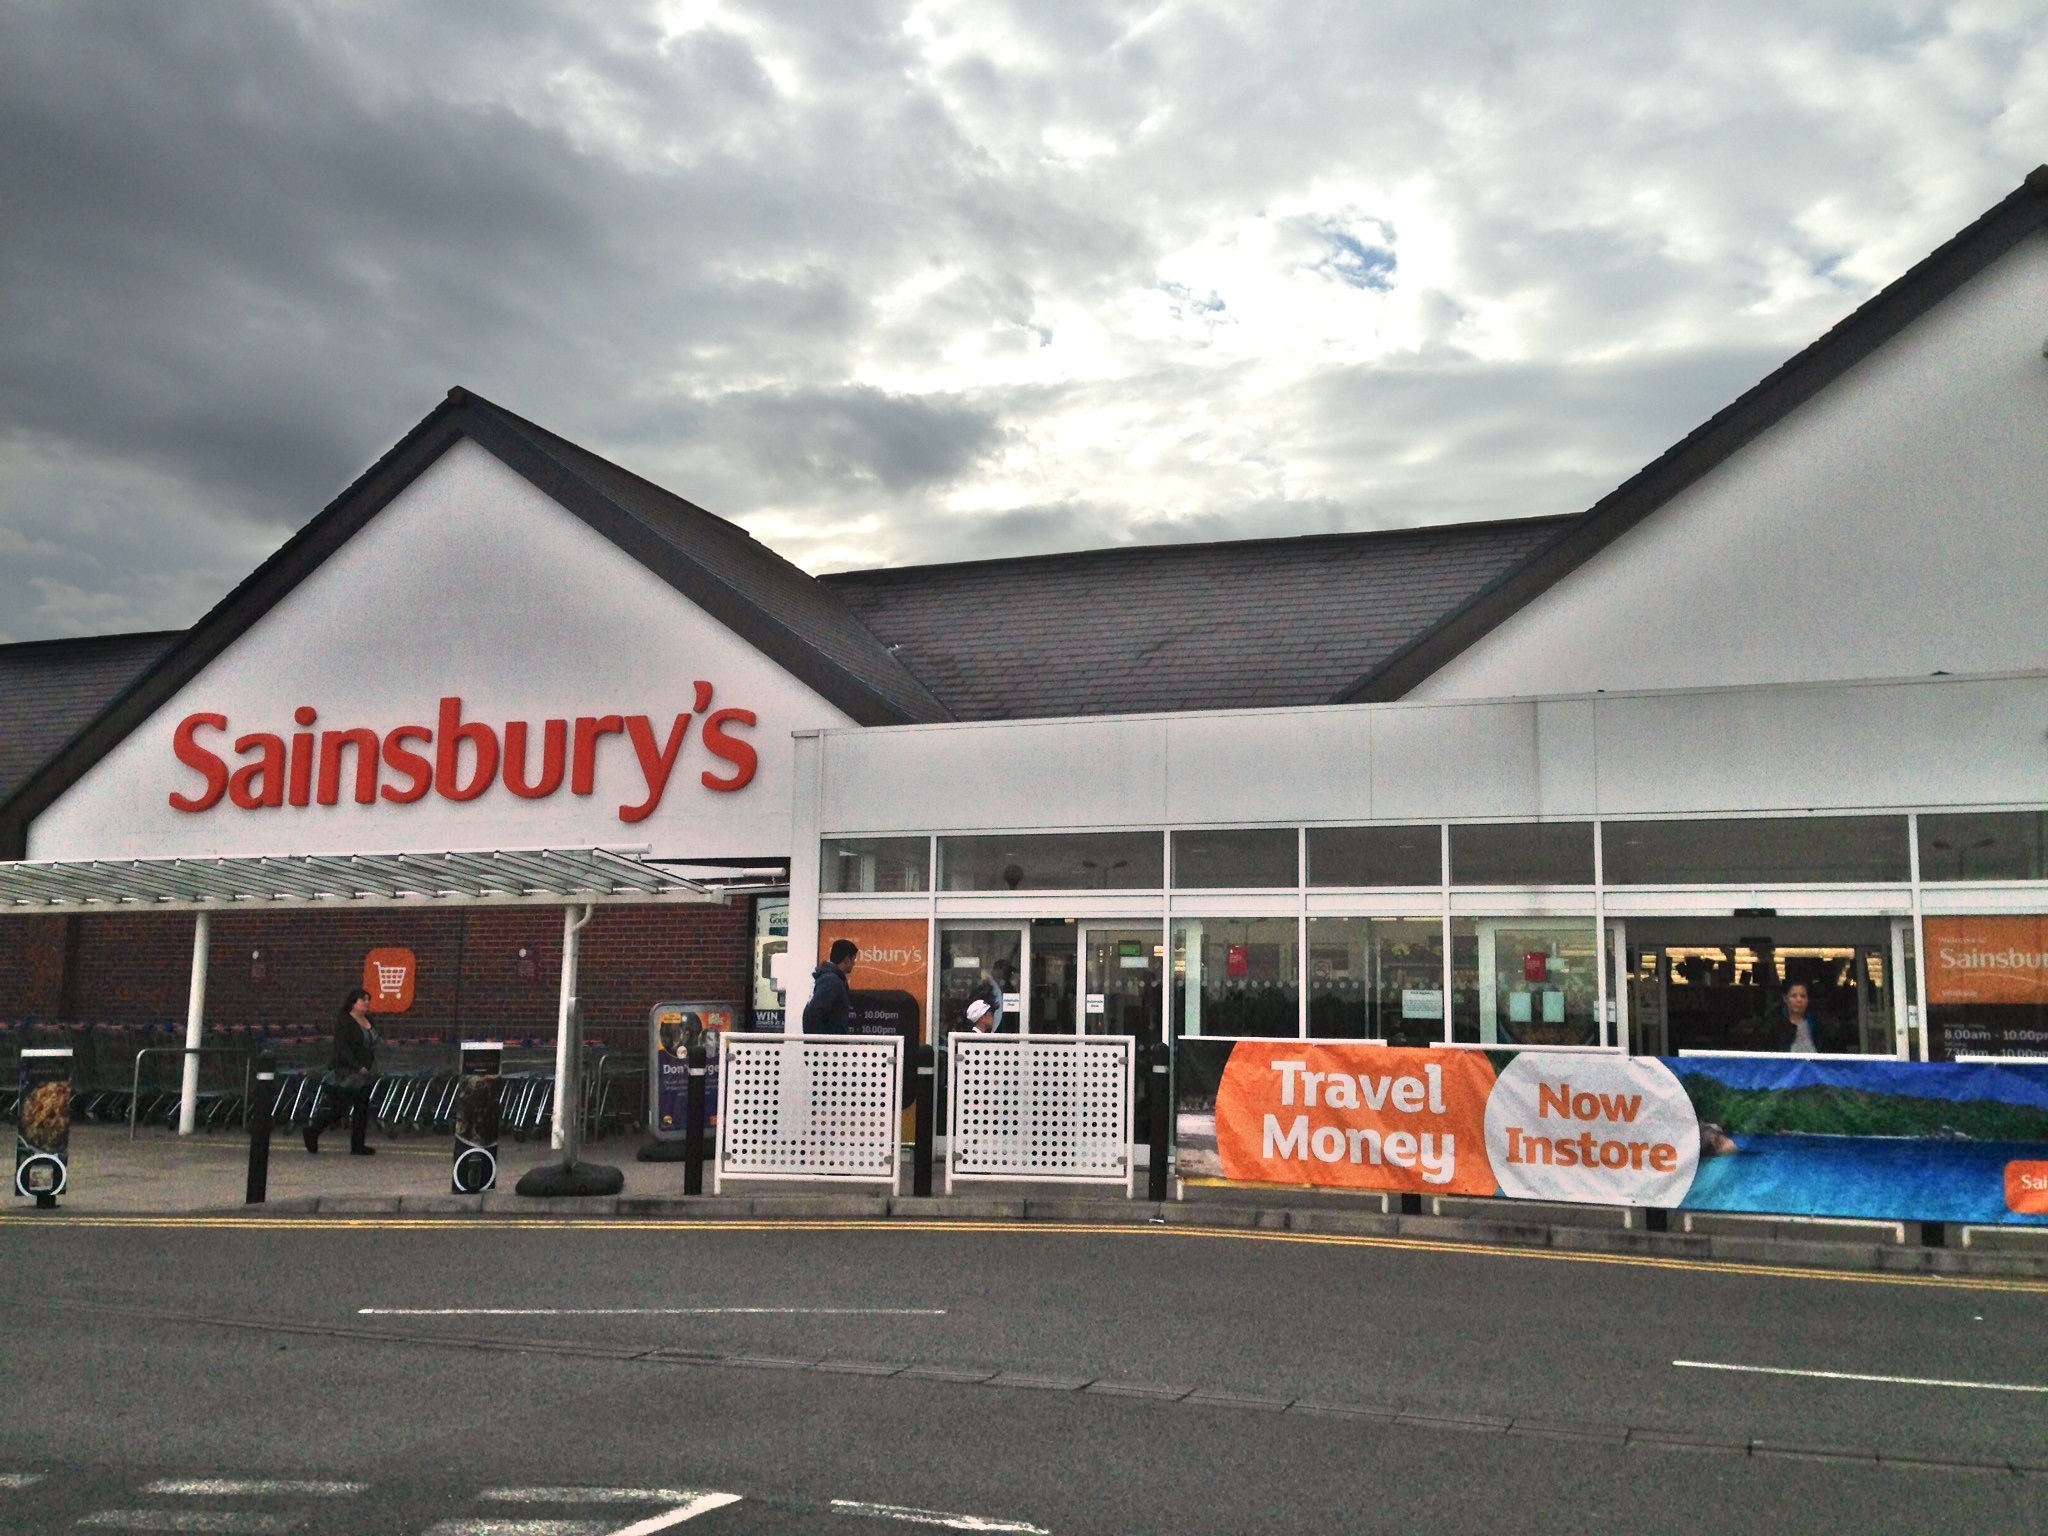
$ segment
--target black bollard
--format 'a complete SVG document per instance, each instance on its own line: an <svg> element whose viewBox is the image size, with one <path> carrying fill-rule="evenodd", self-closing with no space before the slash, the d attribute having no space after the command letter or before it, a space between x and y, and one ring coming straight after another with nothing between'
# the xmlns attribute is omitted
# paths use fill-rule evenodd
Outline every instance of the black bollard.
<svg viewBox="0 0 2048 1536"><path fill-rule="evenodd" d="M1936 1221L1924 1221L1919 1224L1921 1246L1929 1248L1945 1248L1947 1244L1947 1232L1945 1223Z"/></svg>
<svg viewBox="0 0 2048 1536"><path fill-rule="evenodd" d="M686 1149L684 1173L684 1195L702 1195L704 1179L707 1053L701 1039L687 1048L686 1128Z"/></svg>
<svg viewBox="0 0 2048 1536"><path fill-rule="evenodd" d="M1162 1202L1168 1198L1168 1188L1170 1096L1170 1050L1164 1043L1155 1043L1147 1048L1150 1059L1148 1078L1148 1126L1150 1135L1148 1197L1151 1201Z"/></svg>
<svg viewBox="0 0 2048 1536"><path fill-rule="evenodd" d="M266 1051L258 1054L255 1065L254 1084L246 1112L250 1136L245 1197L245 1204L263 1204L267 1194L267 1176L276 1092L276 1061L273 1053Z"/></svg>
<svg viewBox="0 0 2048 1536"><path fill-rule="evenodd" d="M932 1192L932 1178L935 1131L935 1051L930 1043L918 1046L916 1063L913 1168L913 1195L928 1198Z"/></svg>
<svg viewBox="0 0 2048 1536"><path fill-rule="evenodd" d="M1647 1208L1645 1214L1645 1225L1648 1232L1661 1233L1669 1231L1669 1210L1665 1208Z"/></svg>

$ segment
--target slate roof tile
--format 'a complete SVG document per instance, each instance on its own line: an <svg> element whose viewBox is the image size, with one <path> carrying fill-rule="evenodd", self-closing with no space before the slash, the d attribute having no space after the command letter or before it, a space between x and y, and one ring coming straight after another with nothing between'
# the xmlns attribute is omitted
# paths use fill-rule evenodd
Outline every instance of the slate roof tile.
<svg viewBox="0 0 2048 1536"><path fill-rule="evenodd" d="M1573 517L1551 517L1417 529L1173 546L1133 546L1069 554L838 573L819 578L957 719L1000 719L1191 709L1293 706L1330 702L1342 689L1557 535Z"/></svg>
<svg viewBox="0 0 2048 1536"><path fill-rule="evenodd" d="M11 793L169 649L179 637L179 631L138 633L0 645L0 802Z"/></svg>

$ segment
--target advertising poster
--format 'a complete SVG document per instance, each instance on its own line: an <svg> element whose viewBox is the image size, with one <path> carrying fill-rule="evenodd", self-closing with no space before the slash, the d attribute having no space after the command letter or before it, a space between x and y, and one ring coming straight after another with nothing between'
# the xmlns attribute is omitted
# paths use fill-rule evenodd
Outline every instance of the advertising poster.
<svg viewBox="0 0 2048 1536"><path fill-rule="evenodd" d="M1768 1214L1979 1224L2048 1224L2048 1066L1983 1066L1810 1057L1630 1059L1602 1053L1405 1049L1333 1042L1181 1040L1176 1049L1177 1126L1183 1179Z"/></svg>
<svg viewBox="0 0 2048 1536"><path fill-rule="evenodd" d="M452 1190L458 1194L481 1194L495 1187L501 1118L502 1041L460 1043L460 1071L456 1085L454 1158L451 1173Z"/></svg>
<svg viewBox="0 0 2048 1536"><path fill-rule="evenodd" d="M776 958L786 952L788 945L789 897L756 897L750 1028L757 1032L776 1033L785 1029L787 1005L784 993L774 985L773 966Z"/></svg>
<svg viewBox="0 0 2048 1536"><path fill-rule="evenodd" d="M927 1007L928 966L927 957L928 928L924 919L870 919L821 922L818 962L823 964L833 942L842 938L851 939L860 950L848 983L853 995L854 1032L870 1034L903 1034L909 1052L922 1042L923 1021ZM803 1003L793 1000L791 1006L800 1018Z"/></svg>
<svg viewBox="0 0 2048 1536"><path fill-rule="evenodd" d="M701 1039L707 1052L705 1116L707 1136L717 1120L717 1062L720 1036L735 1029L739 1008L725 1002L673 1002L657 1004L650 1012L650 1125L657 1140L683 1140L687 1134L688 1050Z"/></svg>
<svg viewBox="0 0 2048 1536"><path fill-rule="evenodd" d="M2048 1056L2048 917L2036 916L1926 917L1929 1056L1939 1062L1962 1056Z"/></svg>
<svg viewBox="0 0 2048 1536"><path fill-rule="evenodd" d="M17 1121L15 1191L18 1196L36 1198L39 1204L51 1203L68 1185L68 1147L71 1101L72 1050L68 1048L26 1048L20 1052L19 1103Z"/></svg>

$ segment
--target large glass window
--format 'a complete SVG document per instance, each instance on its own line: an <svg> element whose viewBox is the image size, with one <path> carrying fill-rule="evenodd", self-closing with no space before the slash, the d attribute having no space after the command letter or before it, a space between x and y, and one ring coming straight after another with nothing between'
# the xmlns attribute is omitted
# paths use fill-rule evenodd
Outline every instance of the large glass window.
<svg viewBox="0 0 2048 1536"><path fill-rule="evenodd" d="M1379 1039L1397 1045L1431 1045L1444 1040L1443 924L1437 916L1421 918L1311 917L1308 926L1308 1032L1312 1037Z"/></svg>
<svg viewBox="0 0 2048 1536"><path fill-rule="evenodd" d="M1212 889L1294 888L1298 881L1297 831L1293 828L1177 831L1173 834L1173 883L1177 888Z"/></svg>
<svg viewBox="0 0 2048 1536"><path fill-rule="evenodd" d="M1547 822L1529 823L1454 825L1451 829L1451 883L1463 886L1549 885L1591 885L1594 879L1593 828L1591 823Z"/></svg>
<svg viewBox="0 0 2048 1536"><path fill-rule="evenodd" d="M1816 816L1603 823L1603 872L1607 885L1743 885L1836 882L1903 882L1909 878L1906 819L1898 816Z"/></svg>
<svg viewBox="0 0 2048 1536"><path fill-rule="evenodd" d="M821 846L821 890L831 893L921 892L928 889L930 843L927 837L826 838Z"/></svg>
<svg viewBox="0 0 2048 1536"><path fill-rule="evenodd" d="M1308 829L1308 883L1313 886L1358 887L1438 887L1442 881L1441 827L1432 825L1313 828Z"/></svg>
<svg viewBox="0 0 2048 1536"><path fill-rule="evenodd" d="M1026 891L1110 889L1160 889L1163 884L1162 837L1157 831L1066 834L953 836L939 838L940 888L949 891Z"/></svg>
<svg viewBox="0 0 2048 1536"><path fill-rule="evenodd" d="M1597 1012L1599 947L1592 919L1459 919L1454 925L1454 1040L1489 1045L1597 1045L1601 1043Z"/></svg>
<svg viewBox="0 0 2048 1536"><path fill-rule="evenodd" d="M2048 812L1989 812L1922 814L1918 819L1920 871L1922 881L2011 881L2048 879Z"/></svg>
<svg viewBox="0 0 2048 1536"><path fill-rule="evenodd" d="M1299 1035L1297 928L1294 918L1214 919L1176 919L1173 928L1174 1019L1180 1035L1290 1037Z"/></svg>

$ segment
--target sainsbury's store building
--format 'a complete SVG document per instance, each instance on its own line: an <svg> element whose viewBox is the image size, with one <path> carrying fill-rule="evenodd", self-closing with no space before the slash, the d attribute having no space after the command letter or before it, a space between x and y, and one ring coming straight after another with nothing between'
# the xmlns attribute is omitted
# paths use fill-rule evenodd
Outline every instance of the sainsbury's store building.
<svg viewBox="0 0 2048 1536"><path fill-rule="evenodd" d="M970 996L1000 994L1006 1029L1674 1054L1686 1050L1924 1058L2048 1054L2048 602L2048 170L1582 515L1425 530L1141 549L810 577L708 512L459 389L190 632L1 647L0 1016L14 1027L185 1020L195 913L211 914L204 989L210 1030L320 1025L373 948L411 952L407 1027L423 1037L552 1033L561 1003L565 906L594 905L576 985L592 1036L637 1050L651 1004L674 997L728 999L760 1026L780 1021L770 957L855 936L866 956L854 984L907 1005L927 1035L955 1028ZM347 856L514 854L623 854L649 881L484 880L464 896L338 871ZM224 860L233 888L142 874L129 861ZM1804 1034L1786 1028L1783 999L1796 982L1812 999ZM311 855L329 884L294 888L279 863Z"/></svg>

